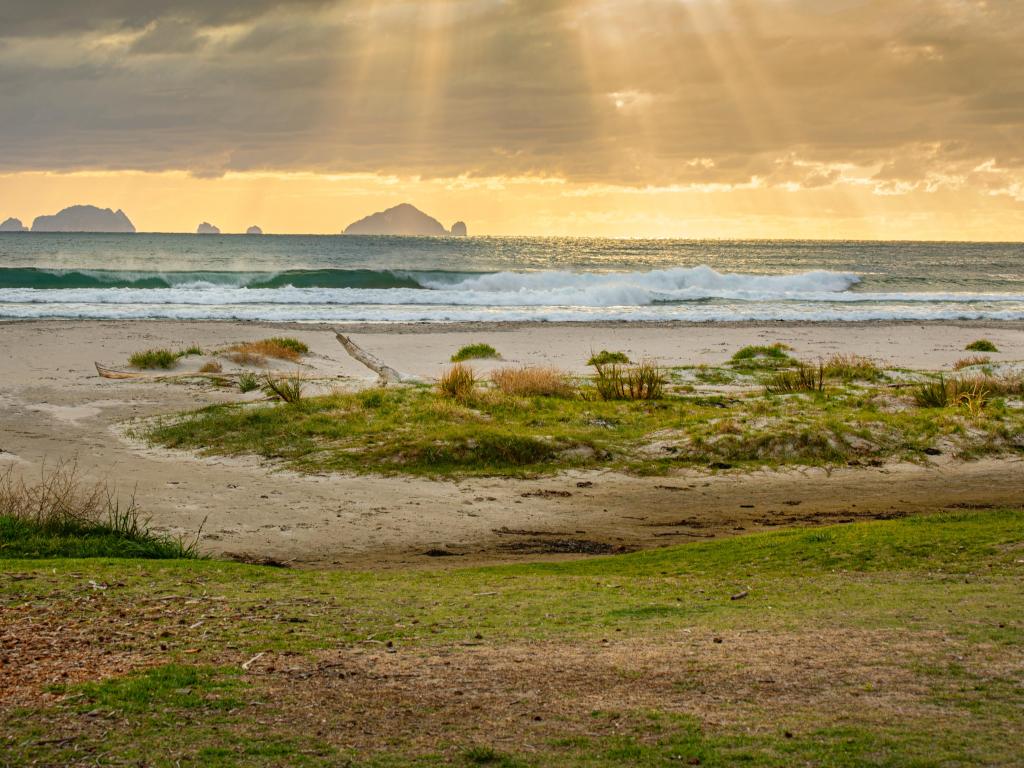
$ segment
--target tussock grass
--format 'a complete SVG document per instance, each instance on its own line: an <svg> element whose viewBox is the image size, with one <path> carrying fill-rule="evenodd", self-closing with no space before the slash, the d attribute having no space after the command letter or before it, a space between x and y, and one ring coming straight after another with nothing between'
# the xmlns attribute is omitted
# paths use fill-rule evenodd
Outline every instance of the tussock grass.
<svg viewBox="0 0 1024 768"><path fill-rule="evenodd" d="M145 370L154 369L162 369L166 370L175 367L181 355L165 348L157 348L134 353L130 356L129 361L130 365L136 368Z"/></svg>
<svg viewBox="0 0 1024 768"><path fill-rule="evenodd" d="M995 344L991 341L987 339L978 339L968 344L965 348L966 351L981 352L998 353L999 351Z"/></svg>
<svg viewBox="0 0 1024 768"><path fill-rule="evenodd" d="M922 408L946 408L952 403L952 390L949 383L941 373L937 379L920 383L913 389L912 396L915 404Z"/></svg>
<svg viewBox="0 0 1024 768"><path fill-rule="evenodd" d="M438 390L443 397L461 401L469 399L475 391L476 375L471 367L457 363L442 374L438 382Z"/></svg>
<svg viewBox="0 0 1024 768"><path fill-rule="evenodd" d="M824 363L824 374L829 377L838 378L844 381L875 381L882 377L882 372L875 362L869 358L853 354L836 354L827 359Z"/></svg>
<svg viewBox="0 0 1024 768"><path fill-rule="evenodd" d="M214 361L211 361L204 364L199 370L202 373L221 373L223 369L222 365L218 362Z"/></svg>
<svg viewBox="0 0 1024 768"><path fill-rule="evenodd" d="M587 363L588 366L603 366L611 364L629 365L632 362L626 353L619 351L614 351L602 350L597 353L592 353Z"/></svg>
<svg viewBox="0 0 1024 768"><path fill-rule="evenodd" d="M474 359L499 359L500 355L494 347L486 343L475 343L461 347L456 353L451 356L450 361L456 363Z"/></svg>
<svg viewBox="0 0 1024 768"><path fill-rule="evenodd" d="M247 393L256 390L260 388L260 378L254 373L246 371L241 374L238 379L238 388L241 393Z"/></svg>
<svg viewBox="0 0 1024 768"><path fill-rule="evenodd" d="M658 400L663 396L666 379L664 372L654 363L644 362L633 366L626 367L615 364L597 365L594 383L598 396L603 400Z"/></svg>
<svg viewBox="0 0 1024 768"><path fill-rule="evenodd" d="M772 375L765 385L766 394L788 394L804 392L823 392L825 388L825 367L823 363L817 367L801 363L793 370L780 371Z"/></svg>
<svg viewBox="0 0 1024 768"><path fill-rule="evenodd" d="M959 359L953 365L953 369L956 371L960 371L966 368L987 365L992 362L991 358L987 356L976 355Z"/></svg>
<svg viewBox="0 0 1024 768"><path fill-rule="evenodd" d="M192 356L200 356L204 355L204 351L200 346L196 345L191 345L180 352L179 355L181 357Z"/></svg>
<svg viewBox="0 0 1024 768"><path fill-rule="evenodd" d="M240 365L265 365L267 358L271 358L295 362L303 355L308 353L308 347L303 343L295 339L287 337L274 337L257 341L234 344L227 348L228 358Z"/></svg>
<svg viewBox="0 0 1024 768"><path fill-rule="evenodd" d="M796 362L788 353L791 349L788 345L778 343L771 345L749 345L742 348L733 355L730 362L733 367L745 369L768 368L776 368L790 365Z"/></svg>
<svg viewBox="0 0 1024 768"><path fill-rule="evenodd" d="M296 372L292 376L284 377L276 377L269 374L263 377L261 388L268 398L288 404L297 404L303 399L304 383L300 373Z"/></svg>
<svg viewBox="0 0 1024 768"><path fill-rule="evenodd" d="M61 463L50 469L43 469L37 482L29 483L10 468L0 476L0 558L85 557L189 558L196 556L196 545L151 533L133 497L123 502L107 484L84 482L75 463Z"/></svg>
<svg viewBox="0 0 1024 768"><path fill-rule="evenodd" d="M521 368L504 368L492 372L491 379L497 388L504 394L527 397L543 396L556 397L573 397L576 393L577 389L571 377L565 372L551 367L523 367Z"/></svg>

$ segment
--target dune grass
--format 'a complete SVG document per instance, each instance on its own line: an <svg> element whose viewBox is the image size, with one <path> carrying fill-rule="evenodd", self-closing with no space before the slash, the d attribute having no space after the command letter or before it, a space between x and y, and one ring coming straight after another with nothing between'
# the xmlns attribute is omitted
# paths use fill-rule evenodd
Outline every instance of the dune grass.
<svg viewBox="0 0 1024 768"><path fill-rule="evenodd" d="M500 355L494 347L486 343L474 343L462 347L453 354L449 360L453 363L457 363L475 359L499 359Z"/></svg>
<svg viewBox="0 0 1024 768"><path fill-rule="evenodd" d="M999 351L996 345L991 341L987 339L978 339L968 344L965 348L966 351L998 353Z"/></svg>
<svg viewBox="0 0 1024 768"><path fill-rule="evenodd" d="M601 366L613 364L628 365L632 362L626 353L619 351L611 351L602 349L599 353L592 353L587 363L588 366Z"/></svg>
<svg viewBox="0 0 1024 768"><path fill-rule="evenodd" d="M129 362L131 366L139 369L170 369L176 366L178 361L182 355L176 352L163 348L157 348L134 353L129 358Z"/></svg>
<svg viewBox="0 0 1024 768"><path fill-rule="evenodd" d="M364 768L494 765L605 768L628 766L964 766L1014 765L1024 750L1019 721L1024 640L1021 544L1024 539L1022 510L961 510L912 518L762 534L628 555L571 562L456 570L367 573L289 571L210 561L0 561L0 601L12 632L63 630L62 643L33 664L59 670L65 654L86 679L49 685L50 694L0 711L0 747L10 765L128 762L159 766L349 765ZM98 635L132 672L115 671L87 650ZM7 680L22 671L14 658Z"/></svg>
<svg viewBox="0 0 1024 768"><path fill-rule="evenodd" d="M544 396L549 397L573 397L577 392L577 388L571 376L565 372L554 368L534 366L530 367L510 368L499 369L491 373L491 380L497 389L506 395L526 397Z"/></svg>
<svg viewBox="0 0 1024 768"><path fill-rule="evenodd" d="M266 339L234 344L225 349L225 355L236 364L243 365L256 365L261 366L266 364L266 358L270 358L294 362L309 352L307 344L290 337L273 337Z"/></svg>

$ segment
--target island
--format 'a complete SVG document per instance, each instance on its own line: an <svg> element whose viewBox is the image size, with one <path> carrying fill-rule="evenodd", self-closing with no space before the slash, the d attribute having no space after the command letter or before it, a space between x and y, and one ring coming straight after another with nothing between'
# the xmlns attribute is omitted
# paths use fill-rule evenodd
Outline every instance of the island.
<svg viewBox="0 0 1024 768"><path fill-rule="evenodd" d="M458 237L468 237L468 231L466 223L462 221L458 221L452 225L450 235Z"/></svg>
<svg viewBox="0 0 1024 768"><path fill-rule="evenodd" d="M218 235L221 233L220 229L216 226L204 221L197 228L196 233L200 235Z"/></svg>
<svg viewBox="0 0 1024 768"><path fill-rule="evenodd" d="M33 232L119 233L136 233L136 228L122 210L102 209L92 205L76 205L64 209L53 215L43 215L35 218L31 228Z"/></svg>
<svg viewBox="0 0 1024 768"><path fill-rule="evenodd" d="M28 228L24 226L21 220L17 218L11 217L0 223L0 232L24 232L28 231Z"/></svg>
<svg viewBox="0 0 1024 768"><path fill-rule="evenodd" d="M462 222L458 222L451 233L437 220L408 203L404 203L383 211L375 213L351 224L343 232L347 235L386 235L409 236L445 236L458 233L454 230L461 224L462 235L465 235L466 225Z"/></svg>
<svg viewBox="0 0 1024 768"><path fill-rule="evenodd" d="M250 235L263 235L262 229L256 225L248 227L245 234Z"/></svg>

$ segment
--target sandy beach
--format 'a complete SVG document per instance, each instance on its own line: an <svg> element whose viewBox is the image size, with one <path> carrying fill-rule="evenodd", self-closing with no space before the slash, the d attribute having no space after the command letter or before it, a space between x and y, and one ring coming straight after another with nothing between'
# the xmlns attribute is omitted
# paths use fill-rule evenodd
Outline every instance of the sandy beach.
<svg viewBox="0 0 1024 768"><path fill-rule="evenodd" d="M125 437L125 426L135 420L241 399L239 393L202 385L99 378L94 362L123 368L130 353L150 347L215 346L287 332L310 345L309 371L333 386L355 388L371 384L375 377L346 354L327 326L219 322L53 320L0 323L0 468L36 475L43 466L73 460L88 478L107 478L126 494L132 491L158 530L188 537L201 529L201 548L208 553L270 557L308 566L433 565L546 557L545 541L570 539L600 545L608 551L662 546L790 524L808 524L900 515L947 506L1012 504L1024 497L1024 469L1019 460L958 461L939 456L929 465L893 464L882 467L715 473L686 470L665 477L635 477L613 472L575 472L535 480L479 479L444 481L407 477L301 475L252 459L203 458L141 445ZM724 363L736 349L748 344L784 342L803 360L840 352L867 355L889 366L948 370L970 341L984 335L1000 346L1000 361L1024 359L1024 323L938 322L838 324L752 323L717 325L653 324L544 324L369 325L340 327L364 347L402 371L428 378L439 375L453 351L468 342L487 341L502 351L504 361L478 363L481 372L498 365L543 364L583 373L590 350L617 349L670 366ZM459 557L430 558L427 550L444 550Z"/></svg>

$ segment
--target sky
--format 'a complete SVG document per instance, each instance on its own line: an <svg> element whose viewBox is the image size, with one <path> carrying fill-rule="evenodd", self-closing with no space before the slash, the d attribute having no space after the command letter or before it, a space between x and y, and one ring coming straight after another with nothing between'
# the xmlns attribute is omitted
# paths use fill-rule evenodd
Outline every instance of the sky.
<svg viewBox="0 0 1024 768"><path fill-rule="evenodd" d="M1023 240L1024 220L1024 19L1019 0L187 0L177 3L148 0L5 0L0 6L0 215L25 220L80 202L124 209L141 231L192 231L204 219L231 233L256 223L269 233L338 232L354 219L401 202L411 202L447 224L463 218L473 234L637 237Z"/></svg>

